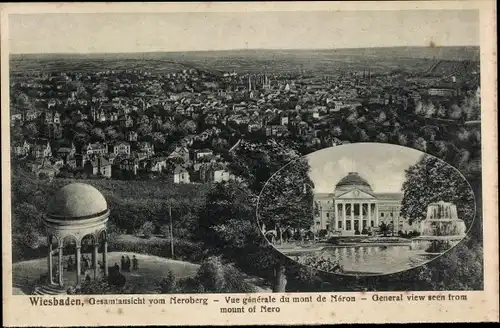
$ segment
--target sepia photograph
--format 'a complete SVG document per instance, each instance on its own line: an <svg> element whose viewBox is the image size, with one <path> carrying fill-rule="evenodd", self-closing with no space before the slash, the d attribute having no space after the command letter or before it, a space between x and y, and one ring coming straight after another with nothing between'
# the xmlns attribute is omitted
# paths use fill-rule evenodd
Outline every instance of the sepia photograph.
<svg viewBox="0 0 500 328"><path fill-rule="evenodd" d="M95 6L83 3L75 6L22 9L2 7L2 136L4 202L11 204L2 214L4 242L4 264L10 267L5 297L48 311L46 299L81 300L85 312L103 297L150 297L172 304L209 302L217 315L250 311L230 294L255 295L254 303L278 293L314 293L486 291L486 226L498 223L491 210L485 224L485 178L485 140L484 125L494 123L485 111L484 74L483 46L481 9L472 4L447 8L409 6L398 10L350 4L344 9L286 9L286 3L240 4L171 4L170 10L109 5ZM315 302L303 296L292 302ZM261 308L260 312L280 312L274 308ZM206 301L217 293L220 300Z"/></svg>
<svg viewBox="0 0 500 328"><path fill-rule="evenodd" d="M474 195L468 182L460 172L443 161L414 149L389 144L375 143L357 143L320 150L286 166L275 174L265 185L259 199L258 211L262 232L269 242L284 254L302 264L327 272L350 275L376 275L392 273L414 268L435 259L458 244L466 235L467 230L472 226L475 213Z"/></svg>

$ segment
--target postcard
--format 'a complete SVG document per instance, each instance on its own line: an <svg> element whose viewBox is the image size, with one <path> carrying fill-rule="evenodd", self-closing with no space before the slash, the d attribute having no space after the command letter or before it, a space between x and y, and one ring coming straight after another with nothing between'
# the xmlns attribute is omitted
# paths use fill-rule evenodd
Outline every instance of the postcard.
<svg viewBox="0 0 500 328"><path fill-rule="evenodd" d="M4 325L12 327L168 325L241 325L446 322L498 322L498 255L496 2L482 1L319 2L75 3L1 4L2 195L2 241Z"/></svg>

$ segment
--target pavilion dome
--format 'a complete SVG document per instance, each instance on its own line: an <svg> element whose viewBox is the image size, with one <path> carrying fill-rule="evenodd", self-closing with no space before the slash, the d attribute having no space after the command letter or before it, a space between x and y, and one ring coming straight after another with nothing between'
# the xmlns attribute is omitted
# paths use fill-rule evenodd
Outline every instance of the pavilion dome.
<svg viewBox="0 0 500 328"><path fill-rule="evenodd" d="M62 220L73 220L84 219L98 216L104 214L108 209L107 201L99 190L90 185L82 183L73 183L60 188L49 200L47 213L51 218Z"/></svg>
<svg viewBox="0 0 500 328"><path fill-rule="evenodd" d="M358 189L369 192L373 192L370 184L362 177L356 172L350 172L338 182L335 187L335 192L344 192L355 189Z"/></svg>

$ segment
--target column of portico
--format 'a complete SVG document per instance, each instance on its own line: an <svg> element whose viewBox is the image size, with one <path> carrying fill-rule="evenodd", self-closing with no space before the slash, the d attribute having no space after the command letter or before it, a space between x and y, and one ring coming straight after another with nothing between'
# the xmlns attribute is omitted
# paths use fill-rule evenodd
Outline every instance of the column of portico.
<svg viewBox="0 0 500 328"><path fill-rule="evenodd" d="M98 256L98 244L97 239L94 244L93 252L93 256L92 261L93 259L94 275L94 279L97 279L98 269L98 262L97 264Z"/></svg>
<svg viewBox="0 0 500 328"><path fill-rule="evenodd" d="M361 221L360 219L361 225L361 231L364 227L364 223L365 219L364 206L365 204L368 205L367 203L363 203L359 206L361 206Z"/></svg>
<svg viewBox="0 0 500 328"><path fill-rule="evenodd" d="M350 203L351 207L351 230L354 231L355 231L354 226L354 203L352 202Z"/></svg>
<svg viewBox="0 0 500 328"><path fill-rule="evenodd" d="M379 216L378 205L379 204L375 203L375 226L378 227L379 225Z"/></svg>
<svg viewBox="0 0 500 328"><path fill-rule="evenodd" d="M368 203L368 226L371 227L371 211L372 203Z"/></svg>
<svg viewBox="0 0 500 328"><path fill-rule="evenodd" d="M52 259L53 252L52 245L52 236L48 235L47 241L48 243L48 280L49 284L53 284L53 277L52 266L53 268Z"/></svg>
<svg viewBox="0 0 500 328"><path fill-rule="evenodd" d="M61 241L59 245L58 252L58 261L59 273L58 271L59 277L59 284L62 288L63 284L63 241Z"/></svg>
<svg viewBox="0 0 500 328"><path fill-rule="evenodd" d="M338 224L339 220L337 204L335 200L334 201L334 216L335 214L333 225L333 230L337 230L338 228Z"/></svg>
<svg viewBox="0 0 500 328"><path fill-rule="evenodd" d="M106 235L106 240L104 241L103 250L103 256L104 272L104 276L108 277L108 270L107 253L107 237Z"/></svg>
<svg viewBox="0 0 500 328"><path fill-rule="evenodd" d="M342 230L346 231L346 221L347 223L346 214L346 206L345 202L342 202L342 206L343 218L343 225Z"/></svg>
<svg viewBox="0 0 500 328"><path fill-rule="evenodd" d="M78 245L76 247L76 269L77 285L81 284L80 283L81 269L81 247L82 246Z"/></svg>

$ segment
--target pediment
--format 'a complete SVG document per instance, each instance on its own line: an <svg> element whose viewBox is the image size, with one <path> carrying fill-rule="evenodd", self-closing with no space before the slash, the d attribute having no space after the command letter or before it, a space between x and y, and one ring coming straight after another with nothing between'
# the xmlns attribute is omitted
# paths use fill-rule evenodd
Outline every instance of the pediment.
<svg viewBox="0 0 500 328"><path fill-rule="evenodd" d="M359 189L355 189L348 191L343 194L338 196L337 199L374 199L376 198L372 195L366 192Z"/></svg>

